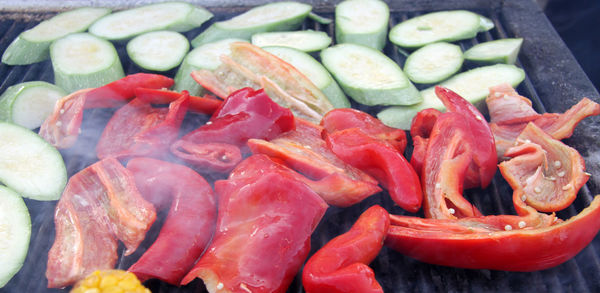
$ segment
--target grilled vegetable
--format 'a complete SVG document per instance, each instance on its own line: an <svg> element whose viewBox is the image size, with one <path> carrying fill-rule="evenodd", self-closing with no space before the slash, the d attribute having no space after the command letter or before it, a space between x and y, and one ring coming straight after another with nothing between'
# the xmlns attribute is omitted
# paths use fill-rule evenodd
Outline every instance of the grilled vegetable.
<svg viewBox="0 0 600 293"><path fill-rule="evenodd" d="M192 46L196 47L203 44L227 38L239 38L249 40L252 35L260 32L277 31L287 31L297 29L312 10L311 6L303 3L295 2L284 2L271 3L255 7L245 12L228 20L217 22L213 24L199 35L192 40Z"/></svg>
<svg viewBox="0 0 600 293"><path fill-rule="evenodd" d="M408 48L417 48L434 42L445 41L449 42L472 38L476 36L478 32L485 31L493 28L493 23L484 17L472 12L464 10L455 10L453 11L444 11L434 12L418 16L399 23L390 30L389 37L391 42L401 47Z"/></svg>
<svg viewBox="0 0 600 293"><path fill-rule="evenodd" d="M110 13L112 10L105 8L97 8L85 7L61 13L49 19L42 22L33 28L21 33L9 46L4 52L2 56L2 62L9 65L26 65L46 60L49 56L49 47L52 42L65 36L72 33L85 31L91 24L99 18Z"/></svg>
<svg viewBox="0 0 600 293"><path fill-rule="evenodd" d="M351 43L366 46L378 50L382 50L387 42L388 24L390 14L388 6L385 2L377 0L346 0L337 5L335 11L335 34L337 43Z"/></svg>
<svg viewBox="0 0 600 293"><path fill-rule="evenodd" d="M0 288L4 287L21 268L28 252L31 233L31 221L28 209L20 195L16 193L12 190L0 185L0 228L0 260L1 265L0 270Z"/></svg>
<svg viewBox="0 0 600 293"><path fill-rule="evenodd" d="M50 53L54 74L55 84L70 93L80 89L99 87L124 77L124 72L116 50L110 42L87 33L78 33L76 34L71 34L52 43L50 47Z"/></svg>
<svg viewBox="0 0 600 293"><path fill-rule="evenodd" d="M97 270L87 276L76 284L71 291L71 293L105 292L116 292L139 293L151 293L151 291L142 285L135 275L129 272L120 270L103 270L101 271Z"/></svg>
<svg viewBox="0 0 600 293"><path fill-rule="evenodd" d="M480 67L458 74L439 84L440 85L454 91L467 100L478 107L483 106L483 102L489 91L489 87L503 83L507 83L516 86L524 80L525 75L523 70L512 65L498 64L490 66ZM435 88L431 87L421 91L423 102L409 106L398 106L385 109L378 113L377 117L385 124L392 127L404 129L409 129L411 121L418 111L428 108L434 108L440 110L444 109L442 102L438 100L435 94Z"/></svg>
<svg viewBox="0 0 600 293"><path fill-rule="evenodd" d="M327 47L331 44L331 39L326 32L322 32L310 30L306 30L302 31L274 32L257 33L251 36L251 43L259 47L276 46L280 46L293 48L305 52L312 52L319 51Z"/></svg>
<svg viewBox="0 0 600 293"><path fill-rule="evenodd" d="M221 55L230 55L230 44L234 42L245 42L245 40L228 38L198 46L187 54L177 72L175 78L174 91L180 91L187 90L192 95L200 95L204 93L204 90L201 85L192 78L191 73L194 71L203 69L208 70L216 70L221 64Z"/></svg>
<svg viewBox="0 0 600 293"><path fill-rule="evenodd" d="M281 47L263 47L264 50L280 58L284 61L290 64L307 77L323 92L334 107L339 108L347 108L351 106L346 96L332 76L325 68L325 67L311 56L303 52L291 48Z"/></svg>
<svg viewBox="0 0 600 293"><path fill-rule="evenodd" d="M56 101L67 95L61 88L49 83L41 81L32 81L30 82L25 82L11 86L0 96L0 120L14 123L30 129L34 129L40 127L43 122L51 113Z"/></svg>
<svg viewBox="0 0 600 293"><path fill-rule="evenodd" d="M55 200L59 199L67 181L67 175L65 165L60 153L52 146L35 133L28 129L14 124L0 122L0 135L3 143L0 143L0 182L9 187L21 195L25 197L37 200Z"/></svg>
<svg viewBox="0 0 600 293"><path fill-rule="evenodd" d="M409 55L404 64L404 71L409 79L413 82L421 84L431 84L439 82L446 79L459 71L463 63L463 54L461 48L457 45L444 42L440 42L427 45L415 51Z"/></svg>
<svg viewBox="0 0 600 293"><path fill-rule="evenodd" d="M321 57L323 64L332 74L346 93L357 102L366 105L410 105L418 103L422 101L421 95L415 87L408 79L398 65L392 60L379 51L364 46L352 44L340 44L326 49L321 52Z"/></svg>
<svg viewBox="0 0 600 293"><path fill-rule="evenodd" d="M145 33L136 37L129 41L126 48L129 56L137 65L144 69L154 71L167 71L174 68L179 65L189 49L189 42L186 37L179 33L171 31L155 31L153 32Z"/></svg>
<svg viewBox="0 0 600 293"><path fill-rule="evenodd" d="M464 58L468 60L485 63L497 63L514 64L517 58L523 39L521 38L509 38L507 39L503 39L495 40L478 44L465 51Z"/></svg>
<svg viewBox="0 0 600 293"><path fill-rule="evenodd" d="M373 270L367 266L377 255L381 249L389 226L389 213L383 208L376 205L363 212L349 231L331 240L320 249L309 259L304 267L302 275L302 283L307 293L350 292L384 292L375 278Z"/></svg>
<svg viewBox="0 0 600 293"><path fill-rule="evenodd" d="M165 30L170 30L180 32L187 31L200 26L206 21L213 17L213 14L203 8L184 2L167 2L142 6L117 12L103 17L98 20L89 27L89 32L99 37L109 40L126 40L140 34L152 31Z"/></svg>

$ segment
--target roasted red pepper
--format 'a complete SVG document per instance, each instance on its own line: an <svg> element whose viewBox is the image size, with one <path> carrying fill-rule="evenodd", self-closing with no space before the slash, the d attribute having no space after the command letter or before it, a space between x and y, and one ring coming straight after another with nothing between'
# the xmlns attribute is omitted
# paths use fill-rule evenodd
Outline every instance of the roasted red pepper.
<svg viewBox="0 0 600 293"><path fill-rule="evenodd" d="M344 130L336 131L332 133L326 134L326 142L331 151L345 162L363 171L377 179L384 188L388 189L390 195L393 201L404 209L410 212L417 212L421 205L423 199L419 177L413 168L399 151L388 144L367 134L358 128L349 128Z"/></svg>
<svg viewBox="0 0 600 293"><path fill-rule="evenodd" d="M376 280L372 269L367 266L378 254L382 247L389 225L389 213L380 206L373 206L362 214L349 231L331 240L320 249L308 260L303 269L302 282L306 293L349 292L384 292Z"/></svg>
<svg viewBox="0 0 600 293"><path fill-rule="evenodd" d="M46 119L40 128L39 134L47 141L58 148L68 148L74 145L80 132L80 128L84 109L95 108L108 108L120 106L126 103L135 96L134 90L139 87L160 89L169 87L174 83L173 79L161 75L140 73L130 75L101 87L93 89L85 89L78 91L60 99L56 104L52 114Z"/></svg>
<svg viewBox="0 0 600 293"><path fill-rule="evenodd" d="M171 152L188 164L192 166L201 172L205 171L212 172L226 173L232 170L242 159L242 154L240 148L234 145L225 143L194 143L184 140L179 140L171 145Z"/></svg>
<svg viewBox="0 0 600 293"><path fill-rule="evenodd" d="M321 137L324 128L298 118L295 130L284 133L269 141L257 139L249 139L248 144L253 153L262 153L282 161L287 166L306 176L316 184L310 186L329 204L345 207L359 202L371 195L381 191L375 179L364 172L344 162L339 158L328 148L326 143Z"/></svg>
<svg viewBox="0 0 600 293"><path fill-rule="evenodd" d="M406 134L404 130L392 128L385 125L379 120L368 114L359 110L348 108L339 108L328 112L322 117L321 124L327 133L333 133L333 132L350 128L359 128L365 133L390 145L396 149L401 153L403 153L407 144Z"/></svg>
<svg viewBox="0 0 600 293"><path fill-rule="evenodd" d="M109 158L100 161L88 167L71 177L61 198L56 206L55 217L56 234L54 243L49 252L46 274L49 288L59 288L71 285L96 270L112 269L117 261L117 239L123 241L126 247L125 256L133 253L144 238L146 233L156 218L155 210L151 203L144 200L136 187L133 176L115 158Z"/></svg>
<svg viewBox="0 0 600 293"><path fill-rule="evenodd" d="M413 150L410 162L414 169L418 174L422 174L422 169L426 155L427 149L427 145L429 141L429 137L437 120L437 118L441 113L438 109L428 108L417 113L412 122L410 132L412 138Z"/></svg>
<svg viewBox="0 0 600 293"><path fill-rule="evenodd" d="M139 99L135 99L116 111L106 126L97 145L97 157L102 158L111 156L116 158L138 156L143 156L164 157L167 153L172 142L176 140L179 134L179 129L187 111L189 99L189 94L185 91L179 98L170 104L168 108L154 108L149 104Z"/></svg>
<svg viewBox="0 0 600 293"><path fill-rule="evenodd" d="M133 174L136 183L143 197L154 204L158 210L169 207L169 212L157 238L144 254L128 270L134 273L142 281L152 278L156 278L174 285L179 285L181 280L189 271L208 245L212 237L216 220L216 199L212 188L202 176L185 166L148 158L134 158L128 162L127 169Z"/></svg>
<svg viewBox="0 0 600 293"><path fill-rule="evenodd" d="M152 104L168 104L178 99L181 95L181 93L164 89L146 88L137 88L135 91L135 97ZM213 114L218 107L222 104L222 100L218 99L215 97L208 94L202 97L190 96L189 100L189 111L205 114Z"/></svg>
<svg viewBox="0 0 600 293"><path fill-rule="evenodd" d="M183 280L181 284L187 284L197 277L202 278L209 292L284 292L304 262L310 250L310 236L328 207L323 200L303 183L293 178L286 172L273 169L266 170L258 169L252 164L242 162L231 174L229 179L217 181L215 187L219 200L218 220L215 235L208 249L191 271Z"/></svg>

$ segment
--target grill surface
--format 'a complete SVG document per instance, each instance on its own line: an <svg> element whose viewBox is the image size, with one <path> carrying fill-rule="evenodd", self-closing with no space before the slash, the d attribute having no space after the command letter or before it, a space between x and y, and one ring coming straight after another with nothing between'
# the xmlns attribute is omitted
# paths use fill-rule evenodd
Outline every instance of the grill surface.
<svg viewBox="0 0 600 293"><path fill-rule="evenodd" d="M585 96L599 102L598 93L540 10L533 1L411 1L389 3L392 13L390 27L401 21L426 12L450 9L468 9L491 18L496 26L493 30L478 35L476 39L459 42L464 51L479 42L508 37L521 37L525 39L517 65L525 69L527 77L517 90L531 99L538 112L562 112ZM371 265L386 292L469 292L489 291L600 292L600 261L598 257L600 246L600 236L573 259L555 268L531 273L517 273L498 271L457 269L426 264L413 260L385 247ZM60 292L64 290L48 289L45 276L47 253L54 239L53 215L55 202L40 202L26 199L32 219L32 236L28 256L21 270L0 292ZM596 174L600 174L600 119L588 118L577 129L567 143L580 151L592 176L573 205L558 215L565 220L588 205L594 195L600 193L600 182ZM361 203L346 209L331 207L313 235L312 244L313 252L332 238L349 229L360 213L373 204L379 204L396 214L406 214L399 207L395 207L387 195L382 193L371 197ZM62 152L70 176L95 161L95 154L87 151L94 148L102 128L111 116L112 110L90 110L85 114L82 135L74 148ZM466 192L466 197L485 214L514 213L511 200L512 190L497 173L493 183L485 190L475 189ZM21 32L55 14L46 12L10 11L0 10L0 53ZM11 85L24 81L37 80L54 81L50 61L26 66L8 66L0 63L0 93ZM200 279L185 287L179 288L152 280L146 284L155 292L205 292ZM226 19L245 10L248 6L231 5L227 7L218 7L210 2L205 6L215 13L215 20ZM133 73L141 71L125 57L124 44L116 44L126 73ZM335 26L320 24L307 19L303 28L324 31L333 36ZM314 3L316 13L333 18L333 3L326 2ZM186 119L184 131L190 130L206 121L207 117L190 115ZM119 259L118 268L127 269L145 250L140 248L135 254ZM405 58L394 45L388 44L384 52L402 65ZM147 248L158 233L160 227L154 225L141 248ZM287 292L304 292L298 276ZM56 10L59 2L42 1L43 9ZM353 106L374 114L380 109L353 104ZM192 39L206 26L186 33ZM218 179L206 174L208 180ZM101 4L116 5L112 1ZM173 76L174 70L166 75ZM468 64L462 70L470 68Z"/></svg>

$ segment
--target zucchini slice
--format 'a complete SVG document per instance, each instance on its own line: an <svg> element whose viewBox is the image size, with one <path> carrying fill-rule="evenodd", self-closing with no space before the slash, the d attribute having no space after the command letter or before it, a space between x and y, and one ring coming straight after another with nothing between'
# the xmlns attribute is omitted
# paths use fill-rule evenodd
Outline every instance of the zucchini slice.
<svg viewBox="0 0 600 293"><path fill-rule="evenodd" d="M422 101L420 93L405 75L398 64L378 50L360 45L347 43L337 45L326 49L321 52L321 59L325 67L330 71L344 91L348 95L357 102L366 105L412 105Z"/></svg>
<svg viewBox="0 0 600 293"><path fill-rule="evenodd" d="M331 43L331 39L326 32L323 32L311 30L306 30L302 31L280 32L270 32L260 33L252 35L251 40L252 44L260 47L275 46L280 46L293 48L305 52L312 52L319 51L328 47Z"/></svg>
<svg viewBox="0 0 600 293"><path fill-rule="evenodd" d="M112 10L105 8L97 8L85 7L61 13L49 19L42 22L31 29L23 32L12 42L2 55L2 62L9 65L26 65L31 64L49 59L49 46L53 41L72 33L85 31L94 21L110 13Z"/></svg>
<svg viewBox="0 0 600 293"><path fill-rule="evenodd" d="M204 88L190 76L193 71L204 69L213 71L221 65L220 55L231 55L230 44L236 42L247 42L247 41L240 39L229 38L202 45L190 51L184 59L175 76L174 90L177 91L187 90L192 95L200 95L204 94Z"/></svg>
<svg viewBox="0 0 600 293"><path fill-rule="evenodd" d="M200 26L205 22L213 17L212 13L205 9L185 2L167 2L147 5L117 12L103 17L91 25L89 29L90 33L108 40L127 40L137 35L151 31L164 30L170 30L180 32L184 32Z"/></svg>
<svg viewBox="0 0 600 293"><path fill-rule="evenodd" d="M28 252L31 234L31 218L27 207L22 197L10 189L0 185L0 262L3 266L0 266L0 288L4 287L21 268Z"/></svg>
<svg viewBox="0 0 600 293"><path fill-rule="evenodd" d="M51 44L50 51L51 59L54 72L55 84L70 93L80 89L98 87L124 77L124 72L115 47L110 42L87 33L75 33L62 38Z"/></svg>
<svg viewBox="0 0 600 293"><path fill-rule="evenodd" d="M503 83L511 84L514 87L518 86L524 79L525 75L523 70L513 65L499 64L495 65L480 67L458 74L439 84L455 92L482 110L485 104L485 98L488 96L490 87ZM416 113L427 108L434 108L443 111L445 108L442 103L435 94L434 87L430 87L421 91L423 102L407 107L390 107L378 113L377 117L385 124L392 127L408 130Z"/></svg>
<svg viewBox="0 0 600 293"><path fill-rule="evenodd" d="M472 61L484 63L497 63L514 64L516 60L522 44L523 40L522 38L509 38L503 39L495 40L478 44L465 51L464 55L465 59Z"/></svg>
<svg viewBox="0 0 600 293"><path fill-rule="evenodd" d="M417 48L434 42L445 41L449 42L472 38L476 36L478 32L485 31L493 28L493 23L488 19L470 11L462 10L455 10L451 11L443 11L430 13L415 17L402 22L396 25L390 30L389 37L391 42L401 47L408 48Z"/></svg>
<svg viewBox="0 0 600 293"><path fill-rule="evenodd" d="M388 23L390 15L389 8L385 2L378 0L346 0L337 5L335 12L335 33L337 43L351 43L358 44L373 48L381 51L385 46L387 41Z"/></svg>
<svg viewBox="0 0 600 293"><path fill-rule="evenodd" d="M237 38L249 40L252 35L260 32L279 31L290 31L299 28L312 9L311 5L295 2L276 2L252 8L244 13L225 21L215 22L206 30L193 39L191 43L194 48L202 44L228 38Z"/></svg>
<svg viewBox="0 0 600 293"><path fill-rule="evenodd" d="M404 71L410 80L416 83L423 84L430 84L439 82L448 78L460 70L464 60L462 51L460 46L444 42L440 42L427 45L413 52L406 60L404 66Z"/></svg>
<svg viewBox="0 0 600 293"><path fill-rule="evenodd" d="M51 113L57 100L67 95L65 91L55 85L42 81L31 81L14 85L8 88L0 97L0 120L17 124L30 129L37 129Z"/></svg>
<svg viewBox="0 0 600 293"><path fill-rule="evenodd" d="M126 47L128 55L136 65L144 69L154 71L167 71L176 67L181 63L183 58L189 50L189 42L187 38L178 32L170 31L155 31L142 34L129 41Z"/></svg>
<svg viewBox="0 0 600 293"><path fill-rule="evenodd" d="M284 47L271 46L269 47L263 47L264 50L280 58L284 61L290 64L307 77L324 93L335 108L345 108L350 107L350 103L345 95L337 83L323 65L306 53L292 48Z"/></svg>
<svg viewBox="0 0 600 293"><path fill-rule="evenodd" d="M57 149L48 143L35 133L28 129L14 124L4 122L0 122L0 167L0 182L25 197L37 200L55 200L59 199L66 184L67 180L67 174L64 162L60 154Z"/></svg>

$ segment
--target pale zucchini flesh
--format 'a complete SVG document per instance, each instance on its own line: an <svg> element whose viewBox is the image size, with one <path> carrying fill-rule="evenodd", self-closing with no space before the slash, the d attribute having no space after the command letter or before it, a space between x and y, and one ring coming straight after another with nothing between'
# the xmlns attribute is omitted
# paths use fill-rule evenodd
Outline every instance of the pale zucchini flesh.
<svg viewBox="0 0 600 293"><path fill-rule="evenodd" d="M295 30L300 27L304 20L312 10L312 6L303 3L293 2L277 2L255 7L239 15L227 20L214 23L207 29L196 37L191 42L192 46L196 47L202 44L216 41L227 38L237 38L250 40L252 35L260 32L281 31L290 31Z"/></svg>
<svg viewBox="0 0 600 293"><path fill-rule="evenodd" d="M248 42L244 40L229 38L210 43L204 44L192 50L187 54L177 72L175 78L174 90L178 91L187 90L192 95L200 95L204 93L202 86L195 81L191 76L191 72L202 69L209 70L215 70L221 65L221 61L220 57L223 55L231 55L230 44L236 42Z"/></svg>
<svg viewBox="0 0 600 293"><path fill-rule="evenodd" d="M484 113L485 99L489 93L489 88L502 83L506 83L510 84L514 87L518 86L524 79L525 75L523 70L513 65L499 64L480 67L458 74L438 85L448 88L461 96L479 108ZM435 94L434 86L420 91L424 101L418 104L406 107L397 106L384 109L376 115L383 123L389 126L406 130L410 129L413 117L420 111L427 108L434 108L442 111L446 109Z"/></svg>
<svg viewBox="0 0 600 293"><path fill-rule="evenodd" d="M0 120L17 124L30 129L38 128L42 123L52 112L56 101L62 97L66 96L66 92L60 88L52 84L42 81L31 81L14 85L8 88L0 97Z"/></svg>
<svg viewBox="0 0 600 293"><path fill-rule="evenodd" d="M334 46L321 51L321 59L324 65L332 74L345 93L357 102L366 105L412 105L422 101L420 93L404 74L399 65L379 51L365 46L347 43Z"/></svg>
<svg viewBox="0 0 600 293"><path fill-rule="evenodd" d="M55 200L59 199L66 184L67 180L67 174L64 162L58 150L44 140L37 134L26 128L13 124L4 122L0 122L0 165L0 182L25 197L37 200Z"/></svg>
<svg viewBox="0 0 600 293"><path fill-rule="evenodd" d="M345 95L337 83L333 78L330 73L326 70L324 66L307 53L288 47L283 47L271 46L269 47L263 47L264 50L280 58L284 61L290 64L307 77L324 93L335 108L345 108L350 107L350 103Z"/></svg>
<svg viewBox="0 0 600 293"><path fill-rule="evenodd" d="M409 79L415 83L424 84L430 84L439 82L448 78L460 70L464 59L462 49L457 45L444 42L440 42L427 45L415 51L409 55L404 64L404 71Z"/></svg>
<svg viewBox="0 0 600 293"><path fill-rule="evenodd" d="M167 2L147 5L117 12L111 14L103 17L96 21L89 29L90 33L108 40L126 40L143 33L160 30L169 30L181 32L187 31L200 26L209 19L213 17L212 13L205 9L185 2Z"/></svg>
<svg viewBox="0 0 600 293"><path fill-rule="evenodd" d="M115 48L110 42L87 33L79 33L69 35L54 42L50 47L51 59L54 72L55 84L70 93L80 89L98 87L124 77L124 72Z"/></svg>
<svg viewBox="0 0 600 293"><path fill-rule="evenodd" d="M11 65L25 65L43 61L49 58L49 47L51 42L72 33L85 31L92 23L103 16L109 14L112 10L105 8L99 8L85 7L61 13L51 18L20 34L9 46L2 55L2 62Z"/></svg>
<svg viewBox="0 0 600 293"><path fill-rule="evenodd" d="M466 60L485 63L497 63L514 64L516 60L522 44L523 40L522 38L509 38L505 39L495 40L478 44L465 51L464 55Z"/></svg>
<svg viewBox="0 0 600 293"><path fill-rule="evenodd" d="M493 23L488 21L478 14L464 10L455 10L451 11L443 11L430 13L415 17L402 22L396 25L390 30L389 37L391 42L401 47L408 48L417 48L434 42L445 41L449 42L472 38L476 36L478 32L488 30L493 27Z"/></svg>
<svg viewBox="0 0 600 293"><path fill-rule="evenodd" d="M388 27L389 16L390 16L389 8L385 2L377 0L346 0L336 6L335 15L335 19L336 23L335 30L336 39L337 43L350 43L359 44L379 50L383 49L387 41Z"/></svg>
<svg viewBox="0 0 600 293"><path fill-rule="evenodd" d="M322 32L311 30L306 30L302 31L274 32L269 32L259 33L252 35L251 40L252 44L260 47L275 46L280 46L293 48L305 52L312 52L319 51L328 47L331 43L331 39L326 32Z"/></svg>
<svg viewBox="0 0 600 293"><path fill-rule="evenodd" d="M183 58L189 50L189 42L185 36L177 32L171 31L154 31L139 35L128 42L126 48L128 55L135 64L144 69L155 71L167 71L176 67L181 63Z"/></svg>
<svg viewBox="0 0 600 293"><path fill-rule="evenodd" d="M27 207L21 196L10 189L0 185L0 264L0 288L4 287L22 267L25 259L28 252L31 234L31 218Z"/></svg>

